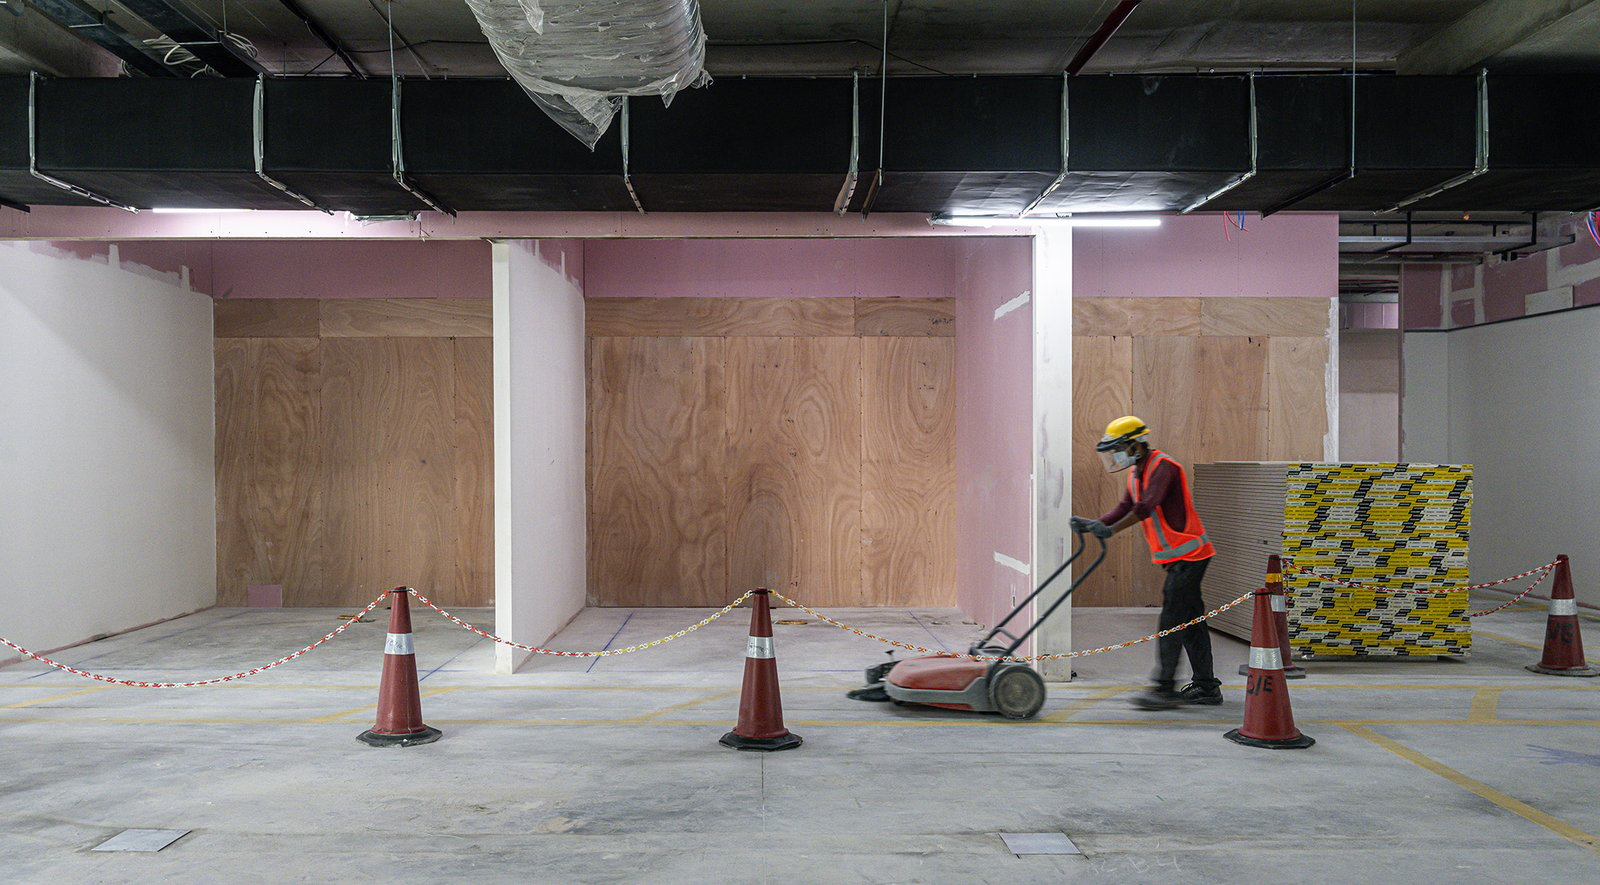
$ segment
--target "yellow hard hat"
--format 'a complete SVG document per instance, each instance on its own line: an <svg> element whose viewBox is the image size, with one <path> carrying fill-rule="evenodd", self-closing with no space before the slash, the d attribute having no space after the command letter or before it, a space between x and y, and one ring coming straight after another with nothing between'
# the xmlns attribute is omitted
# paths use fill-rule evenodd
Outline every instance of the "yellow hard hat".
<svg viewBox="0 0 1600 885"><path fill-rule="evenodd" d="M1130 415L1118 418L1108 424L1105 430L1105 434L1095 447L1097 451L1104 452L1147 437L1150 429L1140 418Z"/></svg>

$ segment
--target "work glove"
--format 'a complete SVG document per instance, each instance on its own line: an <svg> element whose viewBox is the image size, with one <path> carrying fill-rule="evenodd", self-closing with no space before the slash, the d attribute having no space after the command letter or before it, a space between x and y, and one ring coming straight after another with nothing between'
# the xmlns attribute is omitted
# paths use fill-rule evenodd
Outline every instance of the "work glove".
<svg viewBox="0 0 1600 885"><path fill-rule="evenodd" d="M1074 532L1083 533L1089 533L1100 539L1109 539L1112 535L1112 529L1097 519L1074 516L1071 520L1071 526Z"/></svg>

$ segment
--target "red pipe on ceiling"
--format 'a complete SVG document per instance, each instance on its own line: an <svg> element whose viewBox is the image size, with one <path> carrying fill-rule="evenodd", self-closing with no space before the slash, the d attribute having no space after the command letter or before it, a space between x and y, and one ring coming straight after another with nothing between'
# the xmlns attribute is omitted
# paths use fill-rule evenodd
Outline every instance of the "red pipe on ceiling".
<svg viewBox="0 0 1600 885"><path fill-rule="evenodd" d="M1127 19L1142 0L1121 0L1079 51L1065 69L1069 76L1076 76L1093 56L1113 35Z"/></svg>

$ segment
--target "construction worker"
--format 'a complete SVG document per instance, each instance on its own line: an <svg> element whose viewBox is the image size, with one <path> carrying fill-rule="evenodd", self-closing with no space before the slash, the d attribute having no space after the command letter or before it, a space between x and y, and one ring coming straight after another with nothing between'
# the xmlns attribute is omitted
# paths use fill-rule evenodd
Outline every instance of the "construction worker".
<svg viewBox="0 0 1600 885"><path fill-rule="evenodd" d="M1123 497L1117 506L1096 520L1073 516L1073 527L1106 538L1141 522L1154 562L1166 570L1159 627L1164 630L1204 614L1200 584L1214 550L1194 507L1184 469L1170 456L1149 446L1149 427L1136 416L1124 416L1111 422L1096 447L1109 474L1132 468ZM1158 639L1158 664L1152 688L1132 698L1135 706L1145 709L1165 709L1187 704L1213 705L1222 703L1219 680L1215 677L1208 626L1201 623ZM1193 680L1179 690L1173 687L1181 649L1187 652Z"/></svg>

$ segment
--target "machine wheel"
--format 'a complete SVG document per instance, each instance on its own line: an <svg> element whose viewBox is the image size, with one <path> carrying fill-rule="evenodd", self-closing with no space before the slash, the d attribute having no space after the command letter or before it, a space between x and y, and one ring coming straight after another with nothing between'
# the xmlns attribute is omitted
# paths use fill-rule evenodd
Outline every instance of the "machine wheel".
<svg viewBox="0 0 1600 885"><path fill-rule="evenodd" d="M1004 717L1012 719L1025 719L1033 717L1042 707L1046 698L1046 689L1042 679L1033 669L1023 666L1011 666L998 669L991 676L988 689L991 706Z"/></svg>

